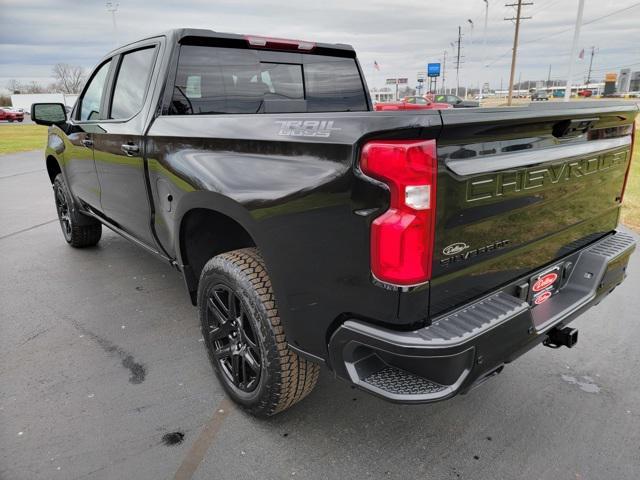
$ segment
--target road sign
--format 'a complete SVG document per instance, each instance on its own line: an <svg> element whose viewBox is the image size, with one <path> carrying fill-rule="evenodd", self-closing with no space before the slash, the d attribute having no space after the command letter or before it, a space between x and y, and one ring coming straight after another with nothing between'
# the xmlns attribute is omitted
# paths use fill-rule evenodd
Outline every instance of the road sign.
<svg viewBox="0 0 640 480"><path fill-rule="evenodd" d="M397 79L393 78L390 78L386 79L386 84L389 85L395 85L397 83Z"/></svg>
<svg viewBox="0 0 640 480"><path fill-rule="evenodd" d="M439 63L429 63L427 66L427 73L429 77L439 77L440 75L440 70L441 64Z"/></svg>
<svg viewBox="0 0 640 480"><path fill-rule="evenodd" d="M398 78L397 81L398 84L408 84L408 78Z"/></svg>

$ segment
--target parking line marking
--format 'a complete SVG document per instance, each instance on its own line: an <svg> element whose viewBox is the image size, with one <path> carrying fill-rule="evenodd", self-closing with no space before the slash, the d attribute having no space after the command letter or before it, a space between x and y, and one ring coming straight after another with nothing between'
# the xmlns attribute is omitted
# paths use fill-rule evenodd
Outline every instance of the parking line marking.
<svg viewBox="0 0 640 480"><path fill-rule="evenodd" d="M34 229L43 226L50 224L54 222L58 221L57 217L56 219L50 220L30 227L14 232L7 234L3 236L0 236L0 240L6 239L6 238L20 234Z"/></svg>
<svg viewBox="0 0 640 480"><path fill-rule="evenodd" d="M25 171L12 174L9 174L0 176L0 179L4 179L33 173L42 172L46 170L42 169L39 169L37 170Z"/></svg>
<svg viewBox="0 0 640 480"><path fill-rule="evenodd" d="M220 403L216 409L212 417L204 426L197 439L191 446L187 454L184 458L175 475L173 480L190 480L204 458L212 443L224 420L231 411L234 406L226 396Z"/></svg>

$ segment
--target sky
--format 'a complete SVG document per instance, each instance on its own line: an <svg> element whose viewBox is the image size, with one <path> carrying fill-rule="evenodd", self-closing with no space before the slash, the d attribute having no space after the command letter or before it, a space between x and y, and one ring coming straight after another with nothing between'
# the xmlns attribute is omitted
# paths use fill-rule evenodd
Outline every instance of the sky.
<svg viewBox="0 0 640 480"><path fill-rule="evenodd" d="M0 89L12 78L27 82L34 80L44 84L52 82L51 69L55 63L67 63L91 69L112 47L152 34L177 27L205 28L223 32L263 35L353 45L358 53L369 86L382 86L386 78L407 77L411 86L415 85L418 72L423 72L428 62L441 62L446 49L446 86L455 86L455 51L450 45L457 40L458 26L462 27L462 63L459 72L461 85L475 88L487 81L494 90L508 84L514 23L503 18L515 16L515 9L504 5L509 2L490 0L486 39L484 35L485 2L481 0L291 0L158 0L150 1L118 0L115 32L103 0L0 0ZM585 50L584 59L575 58L574 77L577 82L586 78L592 46L596 48L593 64L593 77L602 78L606 72L618 72L623 66L640 71L640 0L586 0L583 24L577 51ZM533 17L522 22L515 80L544 80L551 66L551 79L566 79L577 9L578 0L535 0L533 5L523 7L523 15ZM373 69L374 61L378 63L380 70Z"/></svg>

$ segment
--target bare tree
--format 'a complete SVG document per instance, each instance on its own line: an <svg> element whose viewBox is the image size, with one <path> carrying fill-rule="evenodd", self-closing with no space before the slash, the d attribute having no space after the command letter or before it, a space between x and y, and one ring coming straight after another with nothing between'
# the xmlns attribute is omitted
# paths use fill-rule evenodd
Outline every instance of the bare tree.
<svg viewBox="0 0 640 480"><path fill-rule="evenodd" d="M79 66L75 66L67 64L59 63L53 67L53 75L56 80L57 88L63 93L70 94L79 93L85 81L85 76L84 69Z"/></svg>
<svg viewBox="0 0 640 480"><path fill-rule="evenodd" d="M34 94L41 93L45 93L47 92L47 88L41 84L35 81L33 81L28 84L22 86L22 89L23 93Z"/></svg>
<svg viewBox="0 0 640 480"><path fill-rule="evenodd" d="M13 94L15 93L19 93L22 89L22 85L21 84L18 80L14 79L10 79L6 84L6 88Z"/></svg>

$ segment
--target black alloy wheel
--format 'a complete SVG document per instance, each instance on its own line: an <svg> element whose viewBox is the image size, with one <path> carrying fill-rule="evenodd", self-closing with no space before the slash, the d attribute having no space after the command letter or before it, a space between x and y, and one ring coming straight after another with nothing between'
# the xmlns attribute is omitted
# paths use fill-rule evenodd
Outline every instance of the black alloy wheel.
<svg viewBox="0 0 640 480"><path fill-rule="evenodd" d="M58 183L54 183L54 194L56 209L63 234L67 242L71 242L72 234L72 228L70 206L62 186Z"/></svg>
<svg viewBox="0 0 640 480"><path fill-rule="evenodd" d="M247 316L247 310L241 298L226 285L221 283L213 286L206 300L206 318L208 329L208 341L214 358L227 381L240 391L249 393L255 390L260 380L262 358L260 350L260 345L253 327Z"/></svg>

